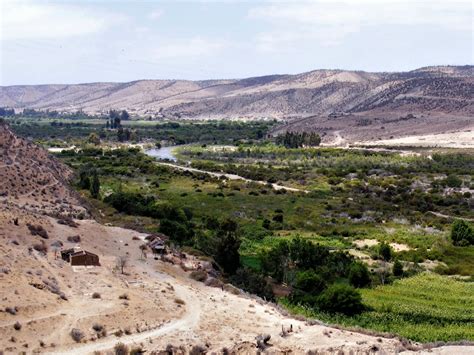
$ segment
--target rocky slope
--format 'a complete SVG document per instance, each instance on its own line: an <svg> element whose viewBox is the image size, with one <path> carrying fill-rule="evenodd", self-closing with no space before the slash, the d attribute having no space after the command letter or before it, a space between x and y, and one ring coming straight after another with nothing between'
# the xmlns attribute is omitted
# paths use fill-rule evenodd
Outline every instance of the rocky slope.
<svg viewBox="0 0 474 355"><path fill-rule="evenodd" d="M79 206L77 195L68 187L68 181L72 176L73 172L50 155L47 151L23 138L17 136L4 124L0 123L0 201L4 206L13 205L32 211L57 215L76 216L80 214L85 215L85 209Z"/></svg>
<svg viewBox="0 0 474 355"><path fill-rule="evenodd" d="M286 118L319 115L326 116L335 112L378 114L388 112L400 114L413 113L440 113L465 117L474 115L473 95L474 91L474 66L428 67L408 72L392 73L372 73L356 71L328 70L318 70L295 75L278 75L230 80L187 81L183 80L142 80L126 83L98 83L67 85L41 85L0 87L0 105L18 109L29 108L68 111L83 110L90 113L106 112L110 109L125 109L134 114L158 117L209 118Z"/></svg>

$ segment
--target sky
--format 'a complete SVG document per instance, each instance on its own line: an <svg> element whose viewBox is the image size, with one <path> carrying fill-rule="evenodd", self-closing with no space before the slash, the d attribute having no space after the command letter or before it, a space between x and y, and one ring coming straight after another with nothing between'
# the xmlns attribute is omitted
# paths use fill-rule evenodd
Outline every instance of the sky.
<svg viewBox="0 0 474 355"><path fill-rule="evenodd" d="M473 64L473 6L471 0L325 0L303 1L214 1L66 0L61 1L23 0L0 0L0 85L84 83L89 82L123 82L144 79L187 79L191 80L237 78L274 74L288 74L320 69L340 69L374 71L405 71L432 65L460 65Z"/></svg>

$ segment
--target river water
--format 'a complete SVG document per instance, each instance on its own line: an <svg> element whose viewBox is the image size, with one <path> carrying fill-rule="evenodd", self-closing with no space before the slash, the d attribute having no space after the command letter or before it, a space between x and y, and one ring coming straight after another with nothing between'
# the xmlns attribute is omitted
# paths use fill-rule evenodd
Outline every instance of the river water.
<svg viewBox="0 0 474 355"><path fill-rule="evenodd" d="M169 146L167 147L157 148L153 148L145 151L145 155L146 154L159 160L166 160L174 162L177 162L177 159L172 150L176 148L176 146Z"/></svg>

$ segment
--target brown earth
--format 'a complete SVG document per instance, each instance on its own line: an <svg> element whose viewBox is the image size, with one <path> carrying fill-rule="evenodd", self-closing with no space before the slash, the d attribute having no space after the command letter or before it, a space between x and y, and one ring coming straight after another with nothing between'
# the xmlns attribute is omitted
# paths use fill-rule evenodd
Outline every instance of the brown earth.
<svg viewBox="0 0 474 355"><path fill-rule="evenodd" d="M411 113L417 115L448 115L453 118L472 117L474 113L473 96L474 71L472 66L439 66L423 68L409 72L387 73L372 73L359 71L319 70L293 75L275 75L242 79L193 81L179 80L141 80L125 83L93 83L87 84L14 86L0 87L0 105L18 109L31 108L46 110L73 111L82 110L89 113L105 113L110 109L125 109L135 115L158 117L249 119L263 118L290 119L314 116L327 118L332 112L337 119L343 112L371 117L383 117L395 112L398 117Z"/></svg>

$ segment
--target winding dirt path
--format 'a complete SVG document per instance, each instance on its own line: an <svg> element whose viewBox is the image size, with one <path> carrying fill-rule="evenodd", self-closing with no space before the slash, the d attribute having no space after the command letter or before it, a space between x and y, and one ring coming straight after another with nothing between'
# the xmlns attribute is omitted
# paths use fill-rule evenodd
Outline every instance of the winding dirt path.
<svg viewBox="0 0 474 355"><path fill-rule="evenodd" d="M471 222L474 222L474 218L470 218L454 216L448 215L433 211L430 211L428 212L436 216L441 218L452 219L458 219Z"/></svg>
<svg viewBox="0 0 474 355"><path fill-rule="evenodd" d="M169 322L157 328L142 332L123 336L119 338L112 335L98 340L94 342L79 344L71 344L50 354L88 354L97 351L105 351L111 349L119 342L129 345L137 344L147 342L148 340L156 338L176 332L181 332L185 331L190 332L199 324L201 316L201 304L195 292L188 286L183 285L180 281L167 274L154 270L152 264L147 264L146 270L152 276L163 281L167 281L172 282L176 297L182 299L185 303L186 311L183 317Z"/></svg>
<svg viewBox="0 0 474 355"><path fill-rule="evenodd" d="M220 173L204 170L178 165L179 164L167 163L158 161L157 164L170 167L179 170L200 173L206 174L218 178L223 176L230 180L241 180L247 182L251 182L256 183L262 185L267 185L268 183L264 181L261 181L248 179L239 175L226 173ZM284 190L294 192L301 192L308 193L311 191L302 189L294 188L281 185L274 183L270 184L274 190Z"/></svg>

